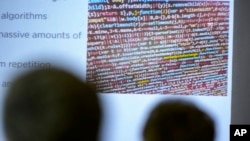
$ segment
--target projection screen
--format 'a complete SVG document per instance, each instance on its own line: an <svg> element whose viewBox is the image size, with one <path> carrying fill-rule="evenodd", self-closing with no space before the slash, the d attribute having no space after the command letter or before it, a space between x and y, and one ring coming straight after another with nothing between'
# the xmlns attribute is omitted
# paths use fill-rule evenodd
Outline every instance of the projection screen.
<svg viewBox="0 0 250 141"><path fill-rule="evenodd" d="M216 122L216 141L229 141L229 134L231 99L231 93L233 10L233 0L101 0L26 0L18 1L0 0L0 94L1 112L0 141L5 140L2 119L2 110L4 98L13 78L26 71L34 69L58 67L68 70L82 79L95 84L100 92L99 94L103 107L105 115L99 141L142 141L142 130L149 113L156 104L163 100L180 98L193 102L210 115Z"/></svg>

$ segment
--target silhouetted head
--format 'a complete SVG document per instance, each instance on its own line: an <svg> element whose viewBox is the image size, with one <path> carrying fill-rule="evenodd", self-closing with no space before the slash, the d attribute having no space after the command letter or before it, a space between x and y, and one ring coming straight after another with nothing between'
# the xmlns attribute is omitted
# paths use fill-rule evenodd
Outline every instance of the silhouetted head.
<svg viewBox="0 0 250 141"><path fill-rule="evenodd" d="M7 95L4 107L4 125L6 134L8 141L96 141L98 137L99 128L101 120L102 114L98 98L97 93L90 85L82 81L70 73L57 69L45 69L41 70L37 70L29 72L17 78L13 83L7 94Z"/></svg>
<svg viewBox="0 0 250 141"><path fill-rule="evenodd" d="M212 119L208 115L191 103L183 101L175 100L171 100L169 101L165 101L159 104L151 113L145 125L143 133L144 141L213 141L215 134L214 123Z"/></svg>

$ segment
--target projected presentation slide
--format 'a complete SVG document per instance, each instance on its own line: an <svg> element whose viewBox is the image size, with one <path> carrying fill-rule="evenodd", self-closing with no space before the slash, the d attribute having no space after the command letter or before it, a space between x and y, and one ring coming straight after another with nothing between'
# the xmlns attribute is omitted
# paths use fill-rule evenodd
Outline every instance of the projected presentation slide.
<svg viewBox="0 0 250 141"><path fill-rule="evenodd" d="M2 118L3 103L8 90L12 84L14 78L23 73L31 70L58 67L67 70L81 79L91 83L97 87L104 114L103 123L100 135L100 141L143 141L142 133L145 122L151 111L160 101L171 99L183 99L192 102L210 115L215 120L216 128L216 141L228 141L231 110L231 92L233 16L234 0L34 0L19 0L15 1L5 0L0 0L0 141L5 140Z"/></svg>
<svg viewBox="0 0 250 141"><path fill-rule="evenodd" d="M87 71L87 80L96 84L100 91L106 93L153 94L169 94L192 95L207 95L216 96L220 95L227 96L227 83L229 23L229 1L191 1L141 0L98 0L90 0L88 9L89 13L88 18Z"/></svg>

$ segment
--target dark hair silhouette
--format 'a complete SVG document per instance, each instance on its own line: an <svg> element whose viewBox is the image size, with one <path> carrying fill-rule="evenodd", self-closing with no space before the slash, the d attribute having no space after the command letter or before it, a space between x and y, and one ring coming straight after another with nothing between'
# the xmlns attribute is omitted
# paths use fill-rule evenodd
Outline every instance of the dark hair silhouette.
<svg viewBox="0 0 250 141"><path fill-rule="evenodd" d="M144 128L143 135L145 141L213 141L215 134L214 123L212 119L208 115L191 103L189 102L178 100L169 100L162 102L153 110L148 119Z"/></svg>
<svg viewBox="0 0 250 141"><path fill-rule="evenodd" d="M90 85L82 81L71 74L62 70L56 69L52 69L34 70L23 75L14 80L13 84L9 91L8 91L4 107L4 124L6 135L9 141L95 141L98 139L98 135L102 114L97 93Z"/></svg>

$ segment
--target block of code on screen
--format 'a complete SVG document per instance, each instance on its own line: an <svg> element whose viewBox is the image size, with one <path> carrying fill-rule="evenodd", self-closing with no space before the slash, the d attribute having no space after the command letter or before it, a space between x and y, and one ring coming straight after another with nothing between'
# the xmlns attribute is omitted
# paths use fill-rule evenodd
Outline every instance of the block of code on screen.
<svg viewBox="0 0 250 141"><path fill-rule="evenodd" d="M103 93L132 94L158 94L181 95L227 96L227 82L229 47L229 1L186 1L146 0L111 0L107 1L89 1L88 6L88 23L87 64L87 81L96 85L99 91Z"/></svg>

